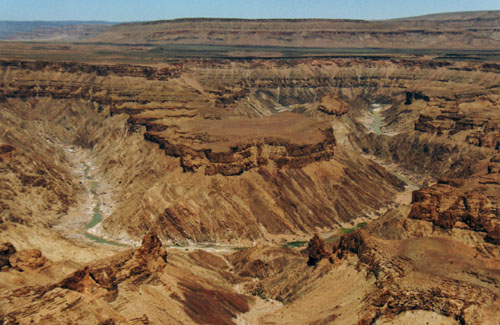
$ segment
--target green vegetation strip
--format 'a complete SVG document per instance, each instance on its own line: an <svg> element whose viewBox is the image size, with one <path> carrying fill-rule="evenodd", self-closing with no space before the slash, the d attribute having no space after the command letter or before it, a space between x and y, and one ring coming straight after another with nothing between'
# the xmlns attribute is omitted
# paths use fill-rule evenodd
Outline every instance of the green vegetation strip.
<svg viewBox="0 0 500 325"><path fill-rule="evenodd" d="M90 185L90 191L93 195L97 195L97 191L99 184L98 182L91 182Z"/></svg>
<svg viewBox="0 0 500 325"><path fill-rule="evenodd" d="M342 228L341 227L340 232L342 235L351 233L358 229L365 227L368 224L365 222L360 222L359 224L352 228Z"/></svg>
<svg viewBox="0 0 500 325"><path fill-rule="evenodd" d="M100 205L96 205L94 209L94 213L92 219L85 227L86 231L87 230L93 227L102 221L102 215L99 206Z"/></svg>
<svg viewBox="0 0 500 325"><path fill-rule="evenodd" d="M282 247L300 247L308 243L307 241L292 241L294 242L289 242L282 245Z"/></svg>
<svg viewBox="0 0 500 325"><path fill-rule="evenodd" d="M109 241L91 234L87 232L87 230L93 227L102 221L102 215L100 210L99 205L96 205L94 209L94 213L91 221L84 227L85 229L84 235L89 239L98 243L103 244L107 244L117 246L127 246L125 245L117 242L111 241Z"/></svg>
<svg viewBox="0 0 500 325"><path fill-rule="evenodd" d="M85 231L93 227L102 221L102 215L99 206L100 205L96 205L94 209L94 213L91 221L85 226ZM117 246L127 246L125 245L117 242L111 241L109 241L91 234L86 231L84 233L84 234L87 238L98 243L103 244L107 244Z"/></svg>
<svg viewBox="0 0 500 325"><path fill-rule="evenodd" d="M379 114L373 110L370 110L370 115L372 116L373 120L373 128L374 132L378 135L380 135L382 134L381 127L381 118Z"/></svg>
<svg viewBox="0 0 500 325"><path fill-rule="evenodd" d="M339 229L338 233L335 235L326 239L325 240L326 243L334 243L338 241L341 237L341 236L352 233L353 232L358 229L360 229L366 226L368 224L365 222L359 222L355 227L351 228L343 228Z"/></svg>
<svg viewBox="0 0 500 325"><path fill-rule="evenodd" d="M248 249L248 247L233 247L232 250L238 251L242 251Z"/></svg>
<svg viewBox="0 0 500 325"><path fill-rule="evenodd" d="M101 244L105 244L117 246L127 246L118 242L110 241L104 239L88 233L89 232L85 232L84 235L89 239L96 242Z"/></svg>

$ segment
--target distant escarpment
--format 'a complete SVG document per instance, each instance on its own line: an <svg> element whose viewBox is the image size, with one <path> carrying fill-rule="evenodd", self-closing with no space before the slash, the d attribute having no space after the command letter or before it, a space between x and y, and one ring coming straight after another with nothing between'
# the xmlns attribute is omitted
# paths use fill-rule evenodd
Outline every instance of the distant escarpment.
<svg viewBox="0 0 500 325"><path fill-rule="evenodd" d="M461 49L498 48L498 40L494 36L499 31L499 11L489 12L465 13L451 20L448 15L437 16L430 20L425 16L405 19L369 21L341 19L278 19L258 20L234 19L183 19L120 24L104 29L99 33L91 33L86 42L107 42L131 44L192 44L266 46L352 48L456 48Z"/></svg>

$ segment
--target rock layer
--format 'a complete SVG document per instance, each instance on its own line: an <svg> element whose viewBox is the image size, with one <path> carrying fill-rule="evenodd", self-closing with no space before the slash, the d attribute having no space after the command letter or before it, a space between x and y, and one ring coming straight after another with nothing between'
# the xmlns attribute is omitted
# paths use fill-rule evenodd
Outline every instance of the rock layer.
<svg viewBox="0 0 500 325"><path fill-rule="evenodd" d="M222 19L184 19L115 25L92 37L87 41L96 42L134 43L167 44L198 44L282 46L297 47L376 48L376 47L397 48L494 48L498 41L494 36L498 29L498 11L463 13L416 17L404 19L379 21L308 19L287 20L283 19L261 20Z"/></svg>
<svg viewBox="0 0 500 325"><path fill-rule="evenodd" d="M469 254L474 254L473 250L465 246L461 246L448 240L440 239L425 238L403 241L386 242L372 237L363 231L359 230L349 235L344 236L334 248L334 252L338 258L343 259L346 255L355 253L359 260L376 279L374 291L367 295L368 305L359 323L369 324L380 318L387 320L406 311L413 310L426 310L452 317L458 321L467 323L472 322L490 321L490 307L498 312L496 285L498 272L489 268L499 261L485 259L485 264L466 265ZM479 278L487 274L491 275L490 282L484 282L470 281L475 277ZM428 278L430 273L436 274L437 268L442 268L432 280ZM422 249L428 249L430 245L435 247L422 253ZM447 262L451 267L443 267Z"/></svg>
<svg viewBox="0 0 500 325"><path fill-rule="evenodd" d="M499 224L498 217L499 203L497 199L500 188L498 156L494 156L487 164L483 163L476 167L477 172L465 179L452 179L444 178L439 180L437 184L413 193L412 207L408 217L432 222L436 226L446 229L460 228L472 230L476 232L486 233L485 240L498 245L497 236Z"/></svg>

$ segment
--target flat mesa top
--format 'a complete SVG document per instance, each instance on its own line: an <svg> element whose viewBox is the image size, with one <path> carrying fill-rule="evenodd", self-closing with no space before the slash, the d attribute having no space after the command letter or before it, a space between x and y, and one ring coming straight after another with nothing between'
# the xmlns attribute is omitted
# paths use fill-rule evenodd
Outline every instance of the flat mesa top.
<svg viewBox="0 0 500 325"><path fill-rule="evenodd" d="M226 151L235 146L241 144L245 144L263 141L265 138L280 139L298 145L306 145L315 144L324 140L325 136L323 130L331 128L331 123L327 121L321 121L315 118L295 113L285 112L266 117L258 118L237 117L218 120L194 119L177 124L178 128L175 132L185 138L197 139L192 143L192 147L196 149L210 149L215 152Z"/></svg>

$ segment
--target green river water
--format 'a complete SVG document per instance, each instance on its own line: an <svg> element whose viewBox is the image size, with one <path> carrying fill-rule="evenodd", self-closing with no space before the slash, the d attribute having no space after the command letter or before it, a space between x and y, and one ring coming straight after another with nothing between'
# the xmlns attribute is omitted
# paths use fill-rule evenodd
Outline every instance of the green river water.
<svg viewBox="0 0 500 325"><path fill-rule="evenodd" d="M105 244L117 246L124 246L126 245L116 242L107 240L89 233L88 234L88 230L92 228L98 224L103 221L102 212L100 208L100 203L98 198L98 194L97 190L100 184L96 181L91 179L88 175L89 170L89 166L85 166L84 171L85 179L90 180L89 185L89 189L94 197L94 201L96 201L93 211L92 218L89 223L84 226L84 230L83 232L84 236L93 241L100 244Z"/></svg>
<svg viewBox="0 0 500 325"><path fill-rule="evenodd" d="M376 134L379 135L383 134L381 130L381 117L379 114L379 113L372 109L370 109L370 115L372 116L373 120L373 129Z"/></svg>

